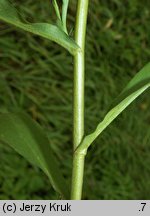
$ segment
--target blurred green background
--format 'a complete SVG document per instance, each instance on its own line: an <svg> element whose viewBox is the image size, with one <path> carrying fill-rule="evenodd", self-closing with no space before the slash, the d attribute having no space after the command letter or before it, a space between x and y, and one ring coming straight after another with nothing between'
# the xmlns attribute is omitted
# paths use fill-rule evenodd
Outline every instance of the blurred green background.
<svg viewBox="0 0 150 216"><path fill-rule="evenodd" d="M0 25L0 112L24 110L43 126L50 140L51 145L60 163L60 168L67 180L69 186L71 177L72 159L72 91L73 69L73 59L64 49L53 43L47 40L42 39L37 36L27 33L1 22ZM92 131L100 120L102 120L112 101L121 91L131 78L149 61L150 51L150 0L128 0L124 1L118 0L90 0L89 11L86 42L86 69L85 92L85 126L86 134ZM150 199L150 108L149 91L146 91L143 95L125 110L104 132L95 142L89 151L86 160L83 195L83 199ZM0 144L0 199L57 199L59 198L50 185L48 180L41 170L31 165L13 150L7 146ZM54 18L54 13L49 1L13 0L15 4L28 20L34 22L51 22ZM76 5L76 1L70 0L68 20L68 29L72 35L74 31L74 21Z"/></svg>

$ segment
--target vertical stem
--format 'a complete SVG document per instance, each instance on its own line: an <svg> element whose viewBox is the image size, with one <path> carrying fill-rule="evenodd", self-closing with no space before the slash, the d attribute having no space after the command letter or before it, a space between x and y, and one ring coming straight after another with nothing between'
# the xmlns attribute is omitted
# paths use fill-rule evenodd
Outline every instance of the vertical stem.
<svg viewBox="0 0 150 216"><path fill-rule="evenodd" d="M73 121L74 128L73 129L73 143L74 151L73 164L72 185L71 199L77 199L75 200L81 199L82 190L83 178L84 166L84 162L85 154L80 152L75 151L82 140L84 135L84 90L85 58L85 45L86 25L87 21L88 5L88 0L78 0L77 7L76 23L75 32L75 39L76 43L80 46L81 50L80 49L74 58L74 96Z"/></svg>
<svg viewBox="0 0 150 216"><path fill-rule="evenodd" d="M76 19L75 38L76 43L80 46L81 50L78 51L74 58L74 128L73 135L74 141L73 139L74 147L74 151L80 143L83 137L84 133L84 72L85 74L84 69L85 61L84 54L86 27L87 16L88 6L88 0L78 0L77 12Z"/></svg>
<svg viewBox="0 0 150 216"><path fill-rule="evenodd" d="M86 152L74 152L73 163L73 169L72 180L72 184L71 199L74 200L80 200L82 196L82 190L83 180L84 168L84 164Z"/></svg>

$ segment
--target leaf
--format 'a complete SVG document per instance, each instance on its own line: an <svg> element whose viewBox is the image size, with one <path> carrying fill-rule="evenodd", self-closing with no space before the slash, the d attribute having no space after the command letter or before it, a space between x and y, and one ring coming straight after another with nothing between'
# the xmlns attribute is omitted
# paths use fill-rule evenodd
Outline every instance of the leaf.
<svg viewBox="0 0 150 216"><path fill-rule="evenodd" d="M59 20L61 20L61 19L58 3L57 5L57 0L52 0L52 3L55 10L56 15Z"/></svg>
<svg viewBox="0 0 150 216"><path fill-rule="evenodd" d="M69 0L63 0L62 11L62 18L63 28L66 33L67 33L67 28L66 24L67 20L67 14L69 2Z"/></svg>
<svg viewBox="0 0 150 216"><path fill-rule="evenodd" d="M22 20L20 16L18 11L16 9L9 1L10 0L0 0L0 20L2 20L8 23L20 28L24 30L40 36L48 39L57 43L65 48L73 55L75 55L78 49L79 50L80 49L79 47L71 37L70 37L58 27L54 25L47 23L27 23L23 21Z"/></svg>
<svg viewBox="0 0 150 216"><path fill-rule="evenodd" d="M67 12L68 10L69 0L62 0L62 14L60 14L59 7L57 3L57 0L52 0L53 7L54 7L57 18L57 26L61 29L68 35L66 23L67 21Z"/></svg>
<svg viewBox="0 0 150 216"><path fill-rule="evenodd" d="M6 114L1 114L0 117L0 141L4 143L5 144L7 144L13 148L20 154L33 164L34 164L41 168L49 178L51 183L56 191L61 194L66 198L69 198L69 192L67 191L67 187L64 179L61 173L58 165L54 155L51 149L48 138L47 138L39 125L30 118L27 114L21 113L10 113Z"/></svg>
<svg viewBox="0 0 150 216"><path fill-rule="evenodd" d="M130 81L126 87L122 92L116 99L113 103L110 110L108 112L102 122L100 122L94 132L86 136L78 147L78 150L86 150L93 142L102 132L123 110L133 101L149 87L150 87L150 63L148 63L140 72L136 74L134 78Z"/></svg>
<svg viewBox="0 0 150 216"><path fill-rule="evenodd" d="M59 29L60 29L66 33L63 28L62 21L60 13L58 3L57 5L57 0L52 0L52 3L55 10L56 16L57 18L56 23Z"/></svg>

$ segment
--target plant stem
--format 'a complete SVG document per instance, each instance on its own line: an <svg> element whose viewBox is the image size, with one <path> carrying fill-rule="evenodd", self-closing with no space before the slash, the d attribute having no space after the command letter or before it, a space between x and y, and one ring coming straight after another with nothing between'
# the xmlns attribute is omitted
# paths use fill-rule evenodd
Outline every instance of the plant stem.
<svg viewBox="0 0 150 216"><path fill-rule="evenodd" d="M88 6L88 0L78 0L77 12L76 19L75 38L76 43L79 45L80 49L77 53L74 58L74 131L73 135L74 141L73 139L74 146L74 150L77 148L81 141L83 137L84 133L84 72L85 59L84 56L85 39L86 27L87 14Z"/></svg>
<svg viewBox="0 0 150 216"><path fill-rule="evenodd" d="M77 53L74 58L74 90L73 121L73 146L74 150L73 163L72 186L71 199L73 199L77 200L81 199L82 189L83 180L84 164L85 153L76 151L76 150L78 146L81 142L83 138L84 134L84 93L85 61L85 45L86 25L87 21L88 5L88 0L78 0L77 7L76 23L75 32L75 40L76 42L80 47L81 48Z"/></svg>
<svg viewBox="0 0 150 216"><path fill-rule="evenodd" d="M82 196L82 188L83 182L84 168L84 164L86 152L76 151L75 153L74 151L73 162L73 169L72 180L72 184L71 199L74 200L80 200Z"/></svg>

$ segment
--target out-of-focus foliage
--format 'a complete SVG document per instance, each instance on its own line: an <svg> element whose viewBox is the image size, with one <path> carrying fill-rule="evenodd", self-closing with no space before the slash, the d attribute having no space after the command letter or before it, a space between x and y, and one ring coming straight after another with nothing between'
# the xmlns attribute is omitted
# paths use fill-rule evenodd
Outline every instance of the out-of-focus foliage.
<svg viewBox="0 0 150 216"><path fill-rule="evenodd" d="M69 198L69 187L67 191L67 186L65 181L59 168L59 166L51 148L49 141L43 130L37 122L32 120L26 113L8 113L6 114L1 114L0 117L0 140L4 145L8 145L30 162L30 163L35 165L43 170L43 172L47 175L49 179L51 184L57 193L61 194L61 196L65 199Z"/></svg>

